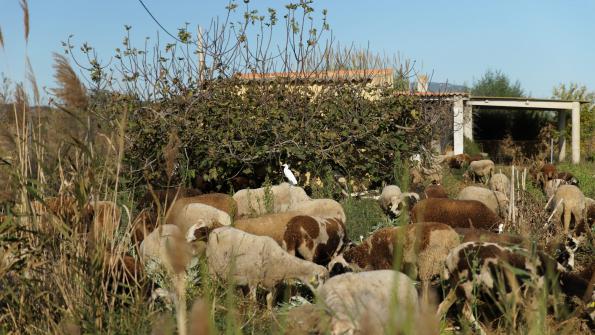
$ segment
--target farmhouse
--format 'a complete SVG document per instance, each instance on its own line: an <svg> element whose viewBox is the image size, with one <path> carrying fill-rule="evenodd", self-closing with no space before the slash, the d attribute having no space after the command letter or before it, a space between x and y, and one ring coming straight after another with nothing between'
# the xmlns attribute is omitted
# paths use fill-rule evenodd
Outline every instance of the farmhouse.
<svg viewBox="0 0 595 335"><path fill-rule="evenodd" d="M461 87L444 84L438 85L428 82L427 75L419 75L416 90L396 92L398 95L419 97L425 105L424 112L434 112L439 113L438 109L447 108L450 112L449 121L436 126L440 134L436 134L440 139L436 149L443 153L447 147L452 145L455 155L464 153L464 137L474 141L474 113L477 117L483 111L494 109L511 113L525 110L557 113L559 137L557 152L557 159L563 162L566 158L566 136L565 132L567 115L570 111L572 124L571 141L572 162L576 164L580 161L580 108L584 101L506 97L493 97L471 96L468 92L452 91ZM382 69L348 70L307 71L236 74L236 77L247 82L278 80L286 80L291 87L307 86L317 91L321 90L323 86L335 84L365 83L367 87L375 87L394 84L394 74L392 68ZM536 128L540 125L531 125L532 128ZM371 99L375 98L374 94L370 94ZM532 129L537 133L540 129Z"/></svg>
<svg viewBox="0 0 595 335"><path fill-rule="evenodd" d="M557 112L558 121L559 141L557 159L563 162L566 158L566 146L565 133L567 114L571 113L572 130L571 135L572 163L577 164L580 160L580 106L588 101L580 101L508 97L492 97L472 96L468 93L464 92L449 91L447 86L442 92L434 92L428 89L427 76L420 76L416 91L402 92L397 93L403 95L414 95L419 97L427 103L438 101L444 101L451 105L452 127L447 132L447 137L442 139L440 149L444 151L445 143L452 141L455 155L464 153L464 137L474 140L474 113L477 117L483 111L490 109L495 109L512 113L518 111L529 110L543 112Z"/></svg>

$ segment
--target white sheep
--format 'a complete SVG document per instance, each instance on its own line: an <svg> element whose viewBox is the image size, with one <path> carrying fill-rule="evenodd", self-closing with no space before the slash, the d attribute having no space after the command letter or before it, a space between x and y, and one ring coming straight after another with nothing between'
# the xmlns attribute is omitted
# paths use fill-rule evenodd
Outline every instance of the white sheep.
<svg viewBox="0 0 595 335"><path fill-rule="evenodd" d="M192 252L188 243L187 243L181 230L178 226L165 224L152 231L140 244L139 251L141 258L145 263L150 263L150 267L156 264L162 265L167 268L174 269L181 267L186 267L189 263Z"/></svg>
<svg viewBox="0 0 595 335"><path fill-rule="evenodd" d="M561 185L566 185L567 183L565 180L561 179L551 179L546 181L545 182L544 187L544 191L548 200L552 198L555 194L558 189Z"/></svg>
<svg viewBox="0 0 595 335"><path fill-rule="evenodd" d="M508 213L509 200L505 193L488 189L482 187L476 186L469 186L462 189L459 193L457 197L458 200L476 200L481 202L497 214L502 218L506 218Z"/></svg>
<svg viewBox="0 0 595 335"><path fill-rule="evenodd" d="M585 218L586 204L586 198L580 189L573 185L561 185L557 190L552 201L549 205L550 210L554 209L557 220L563 224L564 231L565 235L569 233L571 220L574 218L575 228L582 223L584 216Z"/></svg>
<svg viewBox="0 0 595 335"><path fill-rule="evenodd" d="M297 186L293 186L287 183L271 186L267 194L267 188L263 187L256 189L244 189L234 193L233 198L237 204L237 218L241 218L249 216L266 214L267 212L278 213L287 211L289 207L301 202L310 200L310 198L302 188ZM267 197L270 197L270 203L267 204ZM268 204L271 208L266 208Z"/></svg>
<svg viewBox="0 0 595 335"><path fill-rule="evenodd" d="M403 193L399 187L395 185L386 185L383 189L379 199L379 203L381 208L389 215L395 217L400 216L402 210L401 208L403 203L406 198L411 197L415 198L416 201L419 200L419 196L415 193L409 193L407 192Z"/></svg>
<svg viewBox="0 0 595 335"><path fill-rule="evenodd" d="M305 215L316 217L327 218L333 218L338 220L344 223L346 222L346 216L343 208L341 204L336 201L332 199L312 199L314 200L305 201L293 204L289 206L288 211L295 212Z"/></svg>
<svg viewBox="0 0 595 335"><path fill-rule="evenodd" d="M478 180L483 182L488 183L493 173L495 166L494 162L490 160L480 160L476 161L473 161L470 163L466 173L466 177L472 179L473 181Z"/></svg>
<svg viewBox="0 0 595 335"><path fill-rule="evenodd" d="M229 214L212 206L200 203L190 203L183 206L172 206L172 207L167 214L166 219L166 223L178 226L185 235L189 228L196 224L203 224L212 225L217 224L227 226L231 225L231 218Z"/></svg>
<svg viewBox="0 0 595 335"><path fill-rule="evenodd" d="M276 294L276 286L286 280L298 280L314 289L328 278L328 272L326 268L290 255L285 251L270 237L252 235L231 227L224 227L213 230L209 235L206 252L208 266L210 274L242 286L248 286L251 298L256 301L256 289L260 286L269 292L266 297L267 307L271 310Z"/></svg>
<svg viewBox="0 0 595 335"><path fill-rule="evenodd" d="M418 310L418 295L412 280L404 274L393 270L380 270L355 273L348 273L330 278L318 291L319 301L332 311L331 334L352 334L364 331L368 334L385 334L390 322L394 322L392 329L402 330L408 326L413 327Z"/></svg>
<svg viewBox="0 0 595 335"><path fill-rule="evenodd" d="M489 188L494 191L498 191L507 194L510 192L510 181L508 177L504 174L502 173L497 173L492 176L492 177L489 182Z"/></svg>

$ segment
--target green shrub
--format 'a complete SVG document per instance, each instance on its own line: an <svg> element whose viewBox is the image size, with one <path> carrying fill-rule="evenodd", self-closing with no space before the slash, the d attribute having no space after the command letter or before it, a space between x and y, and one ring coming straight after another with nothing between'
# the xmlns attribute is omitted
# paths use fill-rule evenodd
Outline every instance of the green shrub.
<svg viewBox="0 0 595 335"><path fill-rule="evenodd" d="M466 137L464 137L464 152L469 155L477 155L481 153L482 151L480 147L477 143L470 139Z"/></svg>

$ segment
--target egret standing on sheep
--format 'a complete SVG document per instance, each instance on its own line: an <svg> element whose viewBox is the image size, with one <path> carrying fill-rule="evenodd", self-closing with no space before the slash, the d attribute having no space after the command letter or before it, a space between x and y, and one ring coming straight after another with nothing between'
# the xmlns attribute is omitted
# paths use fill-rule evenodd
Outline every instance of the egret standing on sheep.
<svg viewBox="0 0 595 335"><path fill-rule="evenodd" d="M289 168L288 164L283 164L284 169L283 171L285 176L288 180L290 184L294 186L297 185L297 179Z"/></svg>

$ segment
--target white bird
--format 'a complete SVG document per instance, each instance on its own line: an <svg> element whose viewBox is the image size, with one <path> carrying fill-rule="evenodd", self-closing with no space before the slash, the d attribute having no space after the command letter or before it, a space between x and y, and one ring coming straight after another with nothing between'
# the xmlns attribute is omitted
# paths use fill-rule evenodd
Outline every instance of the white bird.
<svg viewBox="0 0 595 335"><path fill-rule="evenodd" d="M291 185L297 185L297 180L287 164L283 164L284 169L283 171L286 178L287 178Z"/></svg>

